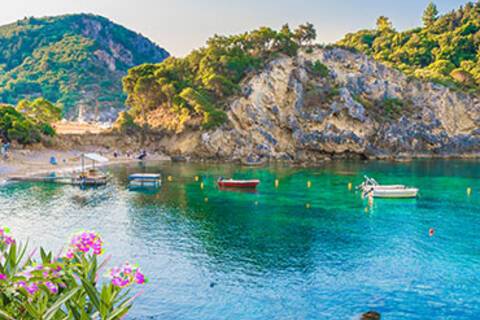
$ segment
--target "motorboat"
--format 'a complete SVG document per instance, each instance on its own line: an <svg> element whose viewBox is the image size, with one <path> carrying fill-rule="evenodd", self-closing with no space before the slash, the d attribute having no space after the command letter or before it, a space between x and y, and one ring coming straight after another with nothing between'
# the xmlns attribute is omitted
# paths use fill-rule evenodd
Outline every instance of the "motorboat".
<svg viewBox="0 0 480 320"><path fill-rule="evenodd" d="M219 178L217 182L219 187L224 188L248 188L252 189L257 187L260 183L260 180L239 180L231 179Z"/></svg>
<svg viewBox="0 0 480 320"><path fill-rule="evenodd" d="M363 196L367 196L371 195L375 198L393 198L391 199L400 198L415 198L418 196L419 190L418 188L408 187L404 185L382 185L378 183L375 179L371 178L365 176L365 180L357 189L361 190Z"/></svg>
<svg viewBox="0 0 480 320"><path fill-rule="evenodd" d="M161 179L161 175L159 174L136 173L129 176L129 187L132 188L159 188L161 185L162 180Z"/></svg>

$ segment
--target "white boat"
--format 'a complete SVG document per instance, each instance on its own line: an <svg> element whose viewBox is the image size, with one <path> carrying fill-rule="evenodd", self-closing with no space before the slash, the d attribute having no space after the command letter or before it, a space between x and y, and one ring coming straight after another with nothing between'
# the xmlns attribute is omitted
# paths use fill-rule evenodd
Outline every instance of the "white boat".
<svg viewBox="0 0 480 320"><path fill-rule="evenodd" d="M377 189L373 190L373 197L376 198L388 198L393 199L410 198L416 198L418 194L419 190L415 188L406 188L402 189Z"/></svg>
<svg viewBox="0 0 480 320"><path fill-rule="evenodd" d="M136 173L138 174L133 174L129 176L129 187L132 188L159 188L161 185L161 175L159 174L152 174Z"/></svg>
<svg viewBox="0 0 480 320"><path fill-rule="evenodd" d="M365 176L365 180L358 188L363 191L363 196L368 196L372 194L374 198L389 198L393 199L408 198L416 198L418 195L419 189L405 186L406 185L380 185L376 180L366 177Z"/></svg>

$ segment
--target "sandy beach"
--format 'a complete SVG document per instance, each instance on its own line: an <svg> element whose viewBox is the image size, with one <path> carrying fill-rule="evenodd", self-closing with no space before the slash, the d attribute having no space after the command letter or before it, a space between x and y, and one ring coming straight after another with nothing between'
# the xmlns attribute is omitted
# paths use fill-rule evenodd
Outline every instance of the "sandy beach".
<svg viewBox="0 0 480 320"><path fill-rule="evenodd" d="M0 183L4 183L13 177L23 177L35 175L48 174L52 172L61 173L65 173L81 169L81 154L89 151L71 150L70 151L46 149L38 150L15 149L10 151L8 159L0 159ZM111 165L125 163L138 162L135 158L136 154L129 156L125 154L121 154L115 158L112 152L104 152L92 151L102 155L110 160L106 165ZM170 157L159 154L149 154L147 160L169 161ZM50 157L55 157L57 161L56 165L50 164ZM90 166L92 164L87 160L86 165Z"/></svg>

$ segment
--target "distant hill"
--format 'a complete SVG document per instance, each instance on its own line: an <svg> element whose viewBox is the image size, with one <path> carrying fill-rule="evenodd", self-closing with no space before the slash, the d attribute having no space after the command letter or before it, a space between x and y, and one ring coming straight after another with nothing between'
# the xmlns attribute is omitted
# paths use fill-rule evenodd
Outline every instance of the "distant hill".
<svg viewBox="0 0 480 320"><path fill-rule="evenodd" d="M141 35L127 29L100 16L84 14L41 18L28 18L0 27L0 102L14 104L24 98L30 99L41 96L62 106L65 117L71 119L82 118L86 119L113 120L124 107L125 96L122 90L122 77L126 75L129 68L144 63L158 63L168 57L169 53Z"/></svg>
<svg viewBox="0 0 480 320"><path fill-rule="evenodd" d="M469 2L457 10L439 16L436 6L432 3L426 8L423 17L423 27L397 33L387 17L380 17L377 22L377 28L372 30L363 30L347 35L338 44L344 47L353 48L402 71L409 75L441 83L448 86L458 88L472 92L478 92L480 88L480 2L474 3Z"/></svg>

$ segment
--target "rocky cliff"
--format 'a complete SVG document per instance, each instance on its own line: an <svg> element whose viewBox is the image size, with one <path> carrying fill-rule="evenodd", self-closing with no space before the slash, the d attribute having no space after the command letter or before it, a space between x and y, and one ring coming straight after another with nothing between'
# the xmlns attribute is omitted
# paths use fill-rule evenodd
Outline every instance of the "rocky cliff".
<svg viewBox="0 0 480 320"><path fill-rule="evenodd" d="M380 158L474 156L480 151L480 98L455 91L437 84L414 79L371 59L364 55L337 48L302 52L294 58L280 57L270 62L266 69L243 82L243 96L232 101L228 111L228 123L213 131L203 132L191 132L166 138L161 142L170 154L181 154L189 156L225 160L245 160L254 162L263 159L309 162L341 157Z"/></svg>

